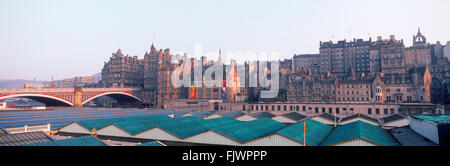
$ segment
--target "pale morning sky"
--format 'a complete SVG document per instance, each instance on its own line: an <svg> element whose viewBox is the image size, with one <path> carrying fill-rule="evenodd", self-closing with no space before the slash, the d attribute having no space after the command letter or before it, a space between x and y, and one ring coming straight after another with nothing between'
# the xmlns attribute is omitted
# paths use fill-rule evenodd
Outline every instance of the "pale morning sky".
<svg viewBox="0 0 450 166"><path fill-rule="evenodd" d="M445 44L450 38L450 1L446 0L319 0L310 1L296 0L166 0L123 0L119 1L109 0L0 0L0 79L27 79L50 80L53 75L56 80L78 76L91 75L100 71L105 61L120 47L125 53L142 58L146 50L150 49L151 43L155 42L156 48L171 48L172 52L185 52L192 56L194 44L203 44L203 52L216 51L221 48L222 52L233 51L271 51L280 53L280 58L291 58L293 54L310 53L318 53L319 42L323 41L362 38L366 39L381 36L386 39L392 34L404 40L407 47L412 44L412 37L419 27L430 43L440 42Z"/></svg>

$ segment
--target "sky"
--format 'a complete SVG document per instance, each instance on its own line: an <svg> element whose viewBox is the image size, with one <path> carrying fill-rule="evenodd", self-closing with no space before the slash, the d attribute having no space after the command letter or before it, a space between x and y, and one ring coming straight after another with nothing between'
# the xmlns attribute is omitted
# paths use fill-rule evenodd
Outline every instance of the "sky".
<svg viewBox="0 0 450 166"><path fill-rule="evenodd" d="M201 45L203 52L218 52L219 48L223 52L279 52L279 59L291 58L295 54L319 53L319 41L336 41L346 39L362 38L366 40L380 36L387 39L391 34L404 41L406 46L410 46L419 26L429 43L450 41L450 9L450 1L446 0L339 0L227 0L124 0L118 1L110 0L0 0L0 79L34 79L40 80L63 79L78 76L88 76L100 72L104 63L120 47L123 53L142 58L153 42L158 49L170 48L173 53L186 53L192 57L195 45Z"/></svg>

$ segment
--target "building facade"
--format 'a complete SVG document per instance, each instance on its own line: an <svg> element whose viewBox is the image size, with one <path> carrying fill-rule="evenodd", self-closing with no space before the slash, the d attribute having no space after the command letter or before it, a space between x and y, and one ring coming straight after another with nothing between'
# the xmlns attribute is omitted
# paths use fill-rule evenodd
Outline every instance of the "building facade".
<svg viewBox="0 0 450 166"><path fill-rule="evenodd" d="M126 87L130 87L143 88L143 80L142 76L144 71L143 70L144 65L142 60L139 60L137 56L133 56L133 57L126 55L125 56L122 52L120 48L116 53L112 53L112 57L110 57L109 61L104 63L104 67L103 67L101 76L102 78L102 84L106 87L120 87L124 88Z"/></svg>

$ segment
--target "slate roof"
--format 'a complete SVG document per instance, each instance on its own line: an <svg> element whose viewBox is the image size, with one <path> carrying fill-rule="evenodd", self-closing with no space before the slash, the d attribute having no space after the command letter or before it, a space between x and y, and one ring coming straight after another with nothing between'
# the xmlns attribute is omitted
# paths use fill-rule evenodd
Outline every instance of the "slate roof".
<svg viewBox="0 0 450 166"><path fill-rule="evenodd" d="M396 138L397 141L403 146L438 146L438 144L436 144L426 138L415 132L408 126L404 126L406 127L393 128L395 129L390 130L391 135Z"/></svg>
<svg viewBox="0 0 450 166"><path fill-rule="evenodd" d="M49 141L53 140L52 138L45 133L43 132L30 132L28 133L12 134L4 135L0 135L0 146L18 146L18 145L34 143Z"/></svg>
<svg viewBox="0 0 450 166"><path fill-rule="evenodd" d="M244 112L223 112L219 113L221 116L226 117L230 117L234 118L245 114Z"/></svg>
<svg viewBox="0 0 450 166"><path fill-rule="evenodd" d="M395 121L402 119L407 119L407 118L401 115L397 114L394 114L383 118L381 118L381 120L383 123L387 123Z"/></svg>
<svg viewBox="0 0 450 166"><path fill-rule="evenodd" d="M353 114L355 115L351 115L343 118L338 122L344 122L352 119L359 118L360 118L370 121L377 123L378 123L380 122L376 119L366 115L362 114Z"/></svg>
<svg viewBox="0 0 450 166"><path fill-rule="evenodd" d="M289 112L291 113L287 113L280 116L282 116L292 120L299 121L304 119L308 117L306 116L305 116L299 113L295 112Z"/></svg>
<svg viewBox="0 0 450 166"><path fill-rule="evenodd" d="M258 112L249 114L248 115L256 118L258 119L261 118L271 118L275 116L276 116L276 115L266 112Z"/></svg>
<svg viewBox="0 0 450 166"><path fill-rule="evenodd" d="M55 140L43 142L28 144L22 145L25 146L107 146L107 145L98 139L90 135L87 136L77 137L65 139Z"/></svg>
<svg viewBox="0 0 450 166"><path fill-rule="evenodd" d="M334 121L333 122L335 121L335 116L328 113L324 113L318 116L325 119L326 119L330 121ZM341 118L336 116L336 121L339 122Z"/></svg>

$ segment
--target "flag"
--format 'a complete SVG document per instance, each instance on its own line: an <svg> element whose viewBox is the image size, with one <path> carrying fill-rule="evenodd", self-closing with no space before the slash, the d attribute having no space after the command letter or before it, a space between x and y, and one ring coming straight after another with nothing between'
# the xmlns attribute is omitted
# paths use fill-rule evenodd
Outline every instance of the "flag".
<svg viewBox="0 0 450 166"><path fill-rule="evenodd" d="M304 122L304 124L303 133L306 134L306 129L307 131L306 126L306 122Z"/></svg>

